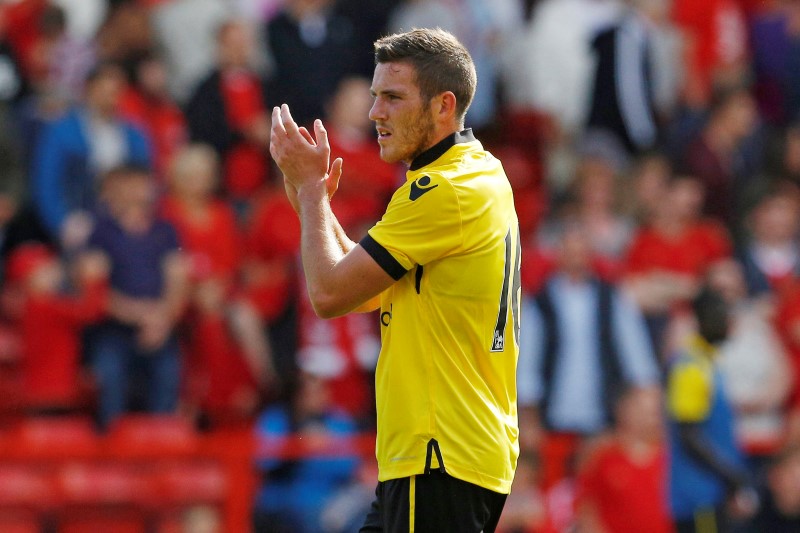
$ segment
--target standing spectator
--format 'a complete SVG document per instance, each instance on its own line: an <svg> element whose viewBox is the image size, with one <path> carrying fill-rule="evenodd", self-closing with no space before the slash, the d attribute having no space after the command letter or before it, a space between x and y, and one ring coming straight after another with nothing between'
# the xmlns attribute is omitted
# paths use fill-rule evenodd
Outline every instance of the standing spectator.
<svg viewBox="0 0 800 533"><path fill-rule="evenodd" d="M518 395L520 407L521 447L535 446L543 428L546 435L541 446L545 487L553 485L566 471L566 461L575 452L580 441L597 434L608 427L611 419L610 392L625 384L647 385L658 382L659 373L655 355L642 317L635 305L614 286L600 280L591 268L591 246L584 226L568 220L559 241L557 256L557 270L535 297L527 302L518 369Z"/></svg>
<svg viewBox="0 0 800 533"><path fill-rule="evenodd" d="M624 12L619 21L609 28L599 32L591 42L596 60L589 109L586 124L588 129L596 129L613 133L633 155L656 147L660 137L660 120L663 116L656 107L655 80L664 78L658 70L659 68L674 72L676 67L657 62L653 52L656 46L655 34L666 22L668 6L665 0L629 0L630 8Z"/></svg>
<svg viewBox="0 0 800 533"><path fill-rule="evenodd" d="M181 368L180 354L175 328L183 313L186 299L187 275L177 236L173 226L156 216L155 182L148 170L134 167L122 167L111 170L104 178L102 192L104 205L89 241L89 248L105 253L111 262L110 281L112 292L108 319L91 332L89 347L90 359L99 390L98 407L99 423L104 427L128 410L130 393L141 390L136 379L143 372L146 395L144 407L147 411L165 413L174 411L177 405Z"/></svg>
<svg viewBox="0 0 800 533"><path fill-rule="evenodd" d="M92 220L90 213L96 208L99 177L112 168L128 163L148 166L151 161L148 140L139 130L119 116L119 100L125 85L124 73L118 65L103 63L95 67L87 77L83 104L75 107L62 117L46 125L36 145L32 169L33 200L39 216L45 227L53 238L67 248L74 248L83 244L91 231Z"/></svg>
<svg viewBox="0 0 800 533"><path fill-rule="evenodd" d="M633 238L625 260L624 283L645 314L652 339L660 355L664 353L665 334L672 313L694 296L709 267L716 261L731 256L733 247L728 231L716 221L700 217L705 194L703 184L694 176L676 175L670 178L654 216L650 222L639 228Z"/></svg>
<svg viewBox="0 0 800 533"><path fill-rule="evenodd" d="M66 272L59 257L45 245L36 243L21 244L14 250L8 260L6 282L21 289L22 298L20 315L17 319L21 340L23 389L25 397L23 403L30 414L55 414L71 412L79 408L86 385L82 370L82 351L81 336L85 327L100 320L104 316L107 300L107 265L101 256L87 254L78 260L75 275L78 292L70 295L64 291Z"/></svg>
<svg viewBox="0 0 800 533"><path fill-rule="evenodd" d="M240 207L244 207L249 197L264 184L268 176L268 161L265 149L269 144L269 118L265 111L263 89L264 81L252 68L254 41L251 27L242 21L227 21L217 31L217 65L195 89L186 107L186 115L192 141L210 144L220 156L222 168L222 192Z"/></svg>
<svg viewBox="0 0 800 533"><path fill-rule="evenodd" d="M786 408L794 379L793 369L786 350L774 324L774 299L765 296L749 297L740 263L733 259L716 263L709 271L707 283L719 292L729 306L731 315L731 331L725 342L720 345L718 361L734 413L736 437L754 473L759 475L766 460L782 446L785 435L787 418Z"/></svg>
<svg viewBox="0 0 800 533"><path fill-rule="evenodd" d="M167 82L170 74L163 60L155 54L147 53L135 62L131 81L121 98L121 115L145 132L151 142L152 148L154 168L157 178L164 180L167 171L167 167L173 156L188 140L188 128L183 113L169 94Z"/></svg>
<svg viewBox="0 0 800 533"><path fill-rule="evenodd" d="M620 4L615 0L543 0L534 3L523 26L512 29L503 43L502 79L506 106L514 113L535 111L550 116L562 136L574 139L582 130L588 110L588 87L592 78L592 58L589 44L593 35L600 29L613 22L618 15Z"/></svg>
<svg viewBox="0 0 800 533"><path fill-rule="evenodd" d="M734 421L733 414L716 360L718 345L728 337L729 317L728 305L719 294L704 288L692 302L692 309L696 322L696 332L685 339L683 345L673 357L668 373L667 386L667 407L669 423L670 505L678 532L701 532L707 527L722 532L730 531L726 506L730 502L735 517L748 517L756 511L757 497L752 487L734 433Z"/></svg>
<svg viewBox="0 0 800 533"><path fill-rule="evenodd" d="M58 5L48 4L38 20L38 37L31 48L29 63L31 82L42 92L60 101L63 105L72 104L80 100L85 79L96 62L96 53L93 45L89 40L76 37L68 32L67 11Z"/></svg>
<svg viewBox="0 0 800 533"><path fill-rule="evenodd" d="M362 42L356 30L356 24L339 11L335 0L286 0L281 12L267 23L268 47L274 61L275 67L270 78L268 97L270 104L287 103L294 111L295 118L301 126L308 124L316 117L324 116L324 106L334 93L341 79L350 74L370 74L372 64L368 63L364 66L366 55L362 57L358 47Z"/></svg>
<svg viewBox="0 0 800 533"><path fill-rule="evenodd" d="M150 12L155 39L163 50L170 75L169 83L171 93L179 104L184 105L190 96L192 91L214 65L217 29L230 17L230 4L224 0L169 0L159 2L151 8Z"/></svg>
<svg viewBox="0 0 800 533"><path fill-rule="evenodd" d="M706 193L703 211L707 215L716 218L728 226L731 231L735 231L741 221L737 217L742 207L745 194L752 185L752 176L761 163L759 151L754 144L757 136L758 116L755 102L748 89L742 86L717 92L710 108L707 121L697 135L688 144L678 163L678 170L699 177L705 185Z"/></svg>
<svg viewBox="0 0 800 533"><path fill-rule="evenodd" d="M672 533L673 527L668 508L668 477L667 452L664 440L664 422L662 414L662 392L656 387L626 389L619 393L615 403L615 423L609 440L598 445L581 468L578 477L578 530L584 533L623 533L627 532Z"/></svg>
<svg viewBox="0 0 800 533"><path fill-rule="evenodd" d="M755 297L762 296L770 300L783 285L797 278L800 273L800 245L797 240L800 235L800 195L795 185L784 183L769 188L756 202L746 219L747 233L739 257L743 267L748 293Z"/></svg>

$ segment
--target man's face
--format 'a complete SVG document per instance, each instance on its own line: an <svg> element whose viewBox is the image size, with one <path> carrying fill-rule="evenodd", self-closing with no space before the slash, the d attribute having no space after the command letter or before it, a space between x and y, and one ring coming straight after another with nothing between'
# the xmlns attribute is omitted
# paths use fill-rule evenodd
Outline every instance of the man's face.
<svg viewBox="0 0 800 533"><path fill-rule="evenodd" d="M381 63L376 66L371 91L375 99L368 117L376 123L381 158L388 163L404 162L409 165L414 158L434 144L434 124L430 102L423 101L417 84L414 67L407 63Z"/></svg>

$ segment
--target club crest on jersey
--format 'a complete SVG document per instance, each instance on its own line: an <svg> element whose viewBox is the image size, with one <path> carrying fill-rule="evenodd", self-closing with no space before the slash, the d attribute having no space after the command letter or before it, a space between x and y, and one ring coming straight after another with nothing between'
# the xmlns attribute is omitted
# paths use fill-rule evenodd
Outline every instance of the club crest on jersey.
<svg viewBox="0 0 800 533"><path fill-rule="evenodd" d="M430 186L431 180L430 176L423 176L411 183L409 197L410 201L415 201L423 195L428 192L438 187L438 184Z"/></svg>

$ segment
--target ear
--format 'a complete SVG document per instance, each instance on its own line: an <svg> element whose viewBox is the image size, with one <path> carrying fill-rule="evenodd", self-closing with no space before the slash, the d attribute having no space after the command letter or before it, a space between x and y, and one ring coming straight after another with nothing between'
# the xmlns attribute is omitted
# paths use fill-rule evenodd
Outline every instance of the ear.
<svg viewBox="0 0 800 533"><path fill-rule="evenodd" d="M434 98L435 107L434 108L438 119L445 121L452 121L456 119L456 97L452 91L445 91Z"/></svg>

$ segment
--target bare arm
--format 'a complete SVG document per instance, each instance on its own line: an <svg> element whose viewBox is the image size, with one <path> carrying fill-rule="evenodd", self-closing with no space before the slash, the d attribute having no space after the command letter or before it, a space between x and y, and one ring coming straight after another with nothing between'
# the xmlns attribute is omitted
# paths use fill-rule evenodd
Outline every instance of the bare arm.
<svg viewBox="0 0 800 533"><path fill-rule="evenodd" d="M374 308L376 297L394 283L394 279L381 268L364 249L348 238L330 208L327 176L341 174L341 160L337 160L329 171L328 165L330 150L326 132L320 120L315 122L316 141L293 121L287 105L273 109L271 140L271 154L283 172L286 180L296 191L296 206L301 224L301 254L311 303L319 316L329 318L342 315L352 311Z"/></svg>

